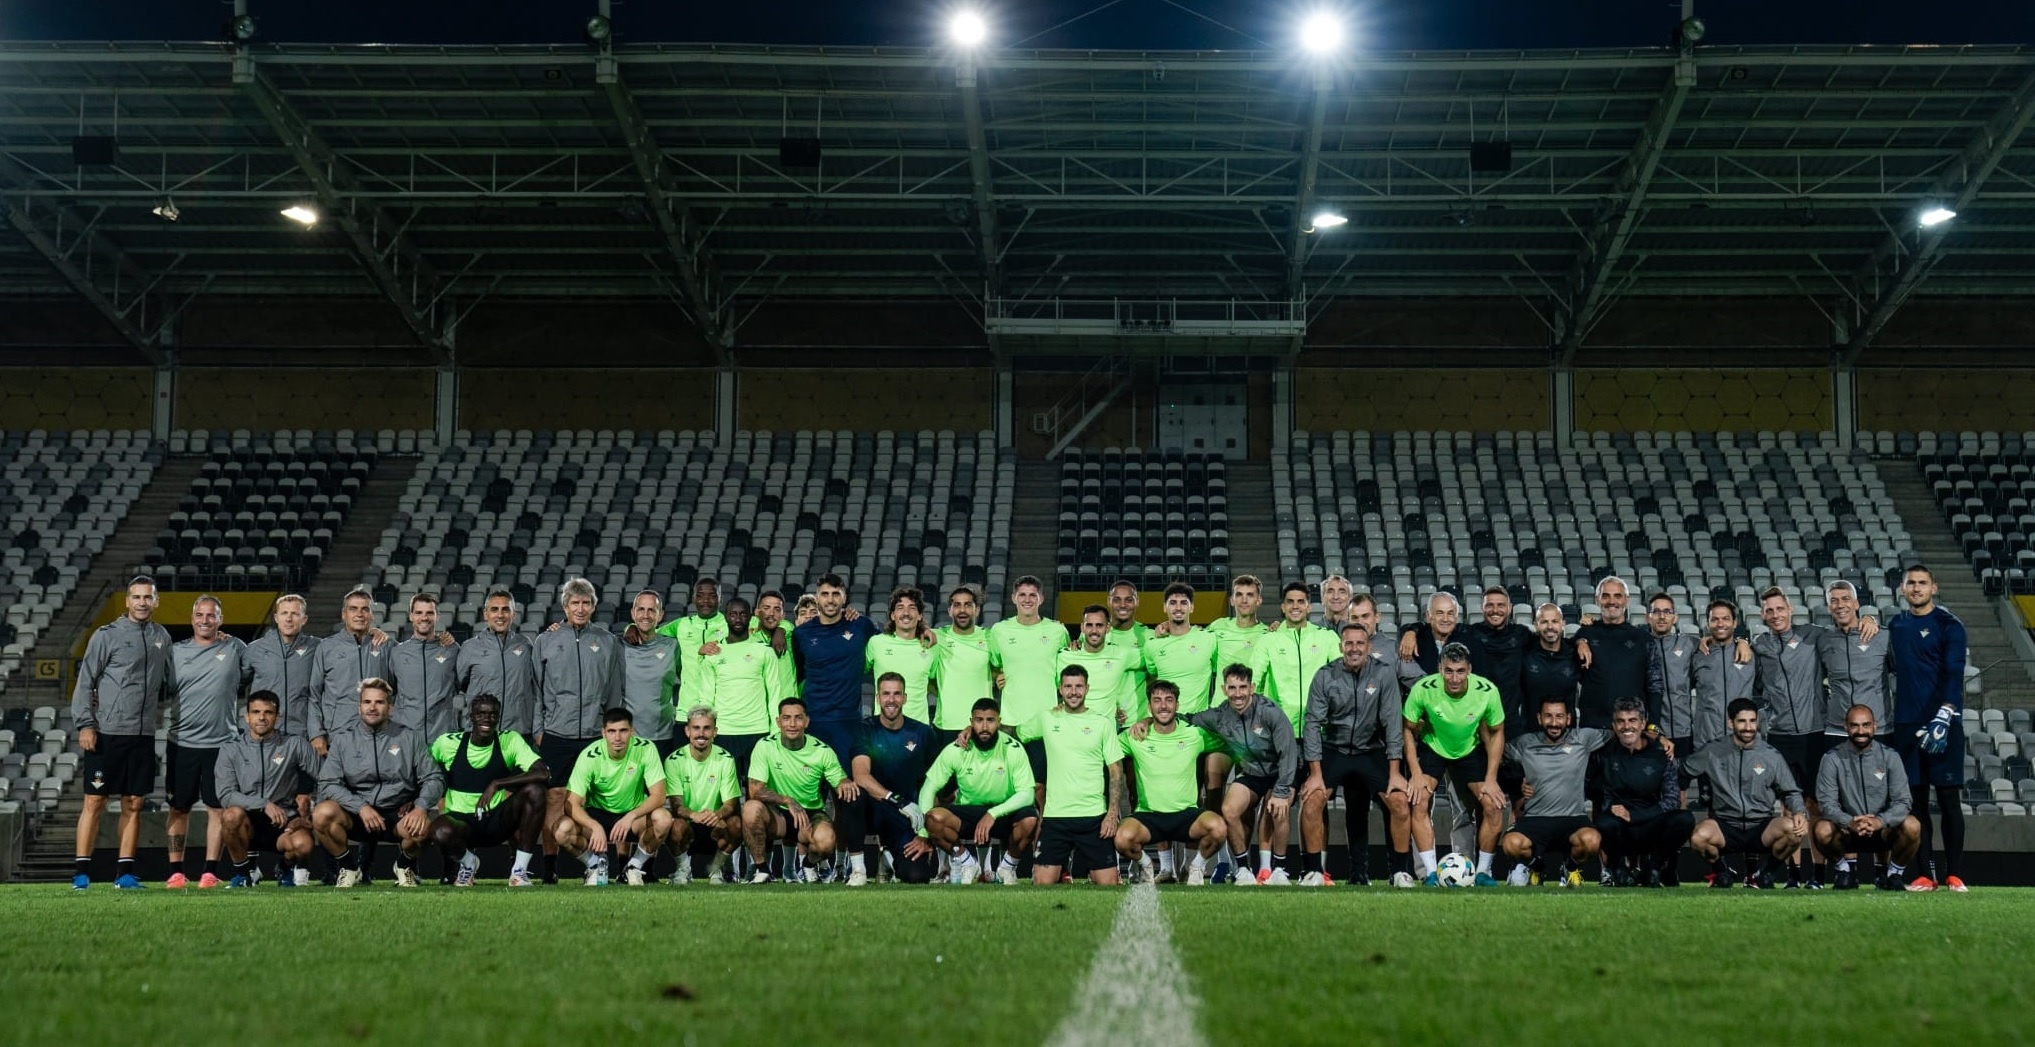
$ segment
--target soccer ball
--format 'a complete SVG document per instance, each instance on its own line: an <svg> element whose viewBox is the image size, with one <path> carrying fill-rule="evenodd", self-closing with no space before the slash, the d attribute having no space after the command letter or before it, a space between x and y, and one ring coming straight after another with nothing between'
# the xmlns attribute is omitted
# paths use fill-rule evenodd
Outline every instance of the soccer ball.
<svg viewBox="0 0 2035 1047"><path fill-rule="evenodd" d="M1475 875L1473 864L1460 853L1451 853L1439 860L1436 870L1437 880L1440 885L1446 887L1468 887L1473 884Z"/></svg>

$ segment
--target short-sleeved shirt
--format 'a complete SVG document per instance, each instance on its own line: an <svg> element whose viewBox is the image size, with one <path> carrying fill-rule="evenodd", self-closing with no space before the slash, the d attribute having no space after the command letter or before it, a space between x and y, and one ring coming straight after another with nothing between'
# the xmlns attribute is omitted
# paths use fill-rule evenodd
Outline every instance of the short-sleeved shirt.
<svg viewBox="0 0 2035 1047"><path fill-rule="evenodd" d="M1107 814L1107 766L1121 760L1125 754L1119 741L1113 715L1086 708L1077 715L1057 706L1017 728L1020 741L1042 740L1047 762L1046 808L1042 813L1046 818L1085 818Z"/></svg>
<svg viewBox="0 0 2035 1047"><path fill-rule="evenodd" d="M1001 671L1005 678L1001 702L1002 723L1013 727L1027 722L1057 705L1057 654L1068 642L1068 632L1061 623L1046 617L1031 625L1024 625L1014 617L999 622L989 630L992 667Z"/></svg>
<svg viewBox="0 0 2035 1047"><path fill-rule="evenodd" d="M1587 783L1592 755L1604 747L1613 736L1607 731L1589 728L1574 728L1565 732L1558 742L1549 743L1544 732L1538 732L1507 742L1504 757L1520 764L1525 782L1533 786L1533 795L1525 799L1521 815L1528 817L1582 817L1588 814Z"/></svg>
<svg viewBox="0 0 2035 1047"><path fill-rule="evenodd" d="M642 804L648 797L651 784L663 780L664 774L655 745L642 737L633 737L620 758L610 757L606 740L596 740L582 751L575 764L568 782L568 791L582 797L587 807L613 813L625 813Z"/></svg>
<svg viewBox="0 0 2035 1047"><path fill-rule="evenodd" d="M730 801L741 799L743 789L733 757L725 750L716 745L704 760L693 758L691 745L682 745L663 760L663 768L668 796L677 799L689 811L714 811Z"/></svg>
<svg viewBox="0 0 2035 1047"><path fill-rule="evenodd" d="M1255 622L1248 626L1239 626L1235 619L1226 617L1211 623L1206 629L1207 634L1217 642L1211 682L1216 693L1220 693L1222 683L1221 673L1234 663L1250 667L1254 662L1257 644L1268 632L1264 622Z"/></svg>
<svg viewBox="0 0 2035 1047"><path fill-rule="evenodd" d="M935 674L938 684L938 706L933 723L942 730L956 731L968 727L975 701L995 696L988 630L977 627L965 635L954 632L950 626L936 630L938 656L935 661Z"/></svg>
<svg viewBox="0 0 2035 1047"><path fill-rule="evenodd" d="M1416 723L1425 718L1426 726L1420 739L1442 757L1453 760L1467 756L1479 743L1479 725L1502 728L1506 720L1498 689L1487 679L1471 673L1464 693L1460 698L1447 695L1442 675L1438 673L1420 679L1406 695L1402 715L1407 722Z"/></svg>
<svg viewBox="0 0 2035 1047"><path fill-rule="evenodd" d="M1135 621L1129 628L1119 629L1113 625L1106 634L1108 647L1124 656L1126 668L1121 679L1116 700L1117 708L1124 710L1127 720L1142 719L1147 713L1145 688L1146 680L1144 645L1151 635L1150 628Z"/></svg>
<svg viewBox="0 0 2035 1047"><path fill-rule="evenodd" d="M821 781L838 786L847 776L843 765L834 749L808 733L798 749L787 749L779 736L770 736L759 742L751 754L749 778L763 783L767 789L787 798L808 811L821 806Z"/></svg>
<svg viewBox="0 0 2035 1047"><path fill-rule="evenodd" d="M471 814L477 811L481 792L462 790L453 786L467 775L453 766L465 732L443 734L431 744L429 754L446 772L445 812L460 814ZM500 732L493 744L478 746L468 742L466 746L466 764L473 771L483 770L492 763L495 750L499 748L503 763L510 771L518 773L527 771L539 761L538 755L521 735L515 732Z"/></svg>
<svg viewBox="0 0 2035 1047"><path fill-rule="evenodd" d="M1070 665L1081 665L1088 673L1087 706L1115 717L1120 707L1117 703L1122 692L1123 679L1129 668L1126 653L1106 646L1100 653L1090 653L1085 648L1063 649L1056 655L1056 675Z"/></svg>
<svg viewBox="0 0 2035 1047"><path fill-rule="evenodd" d="M1133 740L1126 731L1119 742L1135 765L1138 798L1136 808L1138 812L1171 814L1195 808L1200 800L1200 758L1203 753L1223 750L1224 744L1220 736L1188 723L1176 721L1174 730L1164 734L1153 726L1142 740Z"/></svg>
<svg viewBox="0 0 2035 1047"><path fill-rule="evenodd" d="M1174 684L1179 690L1179 714L1183 716L1202 711L1209 707L1218 643L1206 630L1197 626L1178 636L1164 636L1154 633L1145 642L1145 667L1149 679L1158 679Z"/></svg>
<svg viewBox="0 0 2035 1047"><path fill-rule="evenodd" d="M699 658L700 675L713 678L711 686L700 689L711 694L710 703L715 710L719 732L732 735L766 734L772 729L778 700L785 696L778 657L768 642L754 633L744 640L735 642L720 640L718 653Z"/></svg>
<svg viewBox="0 0 2035 1047"><path fill-rule="evenodd" d="M925 723L931 715L927 686L934 675L938 648L928 648L917 638L882 634L870 638L865 651L865 665L872 681L886 672L896 672L904 678L905 695L904 716Z"/></svg>

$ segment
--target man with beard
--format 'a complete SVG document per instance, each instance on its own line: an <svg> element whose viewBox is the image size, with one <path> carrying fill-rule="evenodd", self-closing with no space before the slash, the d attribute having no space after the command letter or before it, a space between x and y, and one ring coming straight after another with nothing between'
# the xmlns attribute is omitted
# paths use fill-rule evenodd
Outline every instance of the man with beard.
<svg viewBox="0 0 2035 1047"><path fill-rule="evenodd" d="M457 664L458 691L469 700L481 694L493 694L500 703L500 729L528 736L537 730L536 713L539 688L534 638L512 629L520 609L508 588L498 586L488 590L482 607L483 628L462 644Z"/></svg>
<svg viewBox="0 0 2035 1047"><path fill-rule="evenodd" d="M1847 743L1826 753L1822 760L1817 780L1820 814L1812 829L1817 848L1836 866L1835 887L1840 890L1857 889L1852 855L1860 852L1887 853L1888 865L1876 885L1883 890L1903 889L1905 869L1920 848L1921 821L1911 815L1911 795L1900 756L1878 739L1878 723L1869 707L1858 703L1846 712Z"/></svg>
<svg viewBox="0 0 2035 1047"><path fill-rule="evenodd" d="M848 752L862 714L862 693L868 643L879 631L868 618L857 615L848 608L846 582L836 574L826 574L814 584L818 615L795 628L793 639L808 726L806 732L838 753Z"/></svg>
<svg viewBox="0 0 2035 1047"><path fill-rule="evenodd" d="M750 608L746 599L738 596L728 600L729 628L711 654L701 657L699 674L709 679L706 689L716 700L707 706L716 712L717 743L733 757L739 774L747 775L753 750L771 729L774 711L782 699L795 696L787 692L777 655L768 638L750 633L749 624Z"/></svg>
<svg viewBox="0 0 2035 1047"><path fill-rule="evenodd" d="M973 850L994 841L1003 844L1004 852L994 876L999 884L1016 885L1019 856L1029 851L1039 829L1030 764L1022 746L1013 736L1002 731L997 701L991 697L975 701L965 745L943 746L925 778L919 796L919 807L928 813L917 834L950 855L953 883L974 884L983 872ZM949 806L934 806L939 794L951 782L955 787L955 801Z"/></svg>
<svg viewBox="0 0 2035 1047"><path fill-rule="evenodd" d="M817 860L832 857L839 842L824 805L821 784L832 786L839 803L853 803L859 796L859 787L849 778L836 753L825 741L808 733L808 717L803 700L787 697L778 703L777 734L757 744L747 776L747 796L742 815L746 843L756 870L750 883L769 883L767 847L774 840L796 841L804 856L801 870L786 869L786 880L802 876L807 883L818 882Z"/></svg>
<svg viewBox="0 0 2035 1047"><path fill-rule="evenodd" d="M1611 739L1609 732L1587 728L1570 729L1570 705L1559 699L1547 699L1539 710L1540 732L1510 741L1505 747L1505 757L1521 766L1524 802L1521 816L1500 841L1506 855L1537 871L1542 858L1551 852L1563 855L1554 879L1568 889L1582 886L1581 866L1597 854L1601 841L1588 816L1587 788L1591 756ZM1484 855L1480 855L1476 886L1494 886Z"/></svg>
<svg viewBox="0 0 2035 1047"><path fill-rule="evenodd" d="M1126 668L1117 693L1113 698L1117 708L1124 710L1128 719L1135 720L1144 717L1143 703L1145 696L1144 646L1152 630L1135 620L1141 598L1137 586L1129 581L1120 579L1111 586L1107 598L1109 628L1106 636L1108 644L1123 656Z"/></svg>
<svg viewBox="0 0 2035 1047"><path fill-rule="evenodd" d="M1706 746L1688 759L1683 771L1706 784L1711 817L1697 825L1689 842L1712 866L1712 888L1731 888L1736 876L1726 861L1731 853L1758 854L1760 868L1749 872L1748 887L1770 889L1773 885L1767 862L1783 863L1798 850L1809 829L1802 794L1780 753L1761 738L1759 706L1747 697L1733 700L1727 708L1731 734L1727 740ZM1776 817L1772 812L1777 799L1788 813Z"/></svg>
<svg viewBox="0 0 2035 1047"><path fill-rule="evenodd" d="M501 702L490 694L474 696L468 708L469 730L442 735L431 744L430 755L445 774L446 789L443 811L430 825L430 839L455 871L453 883L458 888L472 886L480 861L474 849L514 842L516 846L509 886L530 887L529 864L541 841L550 773L524 738L516 732L499 730Z"/></svg>
<svg viewBox="0 0 2035 1047"><path fill-rule="evenodd" d="M1617 576L1607 576L1598 583L1595 594L1599 610L1598 620L1583 625L1575 635L1581 667L1577 723L1583 727L1607 731L1610 727L1612 707L1618 697L1644 696L1648 694L1648 671L1652 646L1648 630L1628 621L1629 587Z"/></svg>
<svg viewBox="0 0 2035 1047"><path fill-rule="evenodd" d="M1513 603L1505 586L1492 585L1482 593L1481 618L1460 628L1460 638L1471 651L1473 672L1490 680L1497 687L1508 714L1508 733L1511 727L1513 709L1528 709L1522 688L1524 665L1527 653L1537 641L1536 629L1512 621Z"/></svg>
<svg viewBox="0 0 2035 1047"><path fill-rule="evenodd" d="M1186 866L1186 882L1191 885L1204 884L1208 860L1218 853L1227 835L1223 815L1199 809L1200 754L1223 748L1222 738L1177 718L1178 689L1162 679L1149 684L1146 702L1150 725L1143 738L1125 736L1120 742L1134 765L1139 785L1135 810L1118 825L1113 842L1121 858L1136 863L1143 876L1159 883L1173 883L1177 877L1174 843L1185 843L1195 849ZM1159 858L1155 875L1143 849L1155 844Z"/></svg>
<svg viewBox="0 0 2035 1047"><path fill-rule="evenodd" d="M284 734L277 727L280 703L271 692L254 691L245 702L246 733L221 749L215 773L222 807L220 813L222 842L233 868L229 888L253 887L259 874L254 864L255 852L266 850L278 854L277 883L282 888L296 887L292 868L307 859L314 845L307 798L300 794L300 782L307 777L315 780L320 762L303 737Z"/></svg>
<svg viewBox="0 0 2035 1047"><path fill-rule="evenodd" d="M706 648L729 636L729 618L721 613L720 587L716 579L709 577L696 580L692 591L694 613L664 623L656 629L658 635L673 638L677 652L681 696L688 705L714 705L713 683L698 672L700 659L712 653Z"/></svg>
<svg viewBox="0 0 2035 1047"><path fill-rule="evenodd" d="M434 739L457 729L459 718L456 705L458 652L452 635L438 631L438 598L429 592L414 595L409 607L410 637L395 645L387 655L387 670L396 689L393 717L398 727L425 739Z"/></svg>
<svg viewBox="0 0 2035 1047"><path fill-rule="evenodd" d="M691 882L694 855L703 851L712 853L704 879L710 884L719 884L726 861L740 850L743 838L741 816L743 780L731 755L717 744L717 714L712 708L697 705L690 710L685 725L686 744L663 759L667 796L674 820L668 842L678 861L671 881L675 886Z"/></svg>
<svg viewBox="0 0 2035 1047"><path fill-rule="evenodd" d="M923 824L923 808L916 803L927 773L939 747L929 724L906 716L907 681L898 673L886 672L877 680L876 714L863 719L850 759L849 771L860 795L856 801L838 803L843 836L850 847L848 886L867 884L866 857L861 843L872 829L890 858L897 880L917 885L931 880L938 864L933 851L916 835Z"/></svg>
<svg viewBox="0 0 2035 1047"><path fill-rule="evenodd" d="M964 585L953 590L948 599L948 624L935 630L937 649L935 672L938 688L938 701L933 722L944 734L968 729L974 707L981 699L993 697L995 692L987 629L979 628L980 601L975 589Z"/></svg>
<svg viewBox="0 0 2035 1047"><path fill-rule="evenodd" d="M658 593L647 589L637 593L631 604L631 624L624 631L621 649L623 665L622 703L639 726L637 734L657 746L661 755L674 745L676 715L673 695L678 684L681 660L676 654L682 642L658 630L663 618L663 603ZM692 658L696 667L702 656ZM694 677L702 676L695 668Z"/></svg>
<svg viewBox="0 0 2035 1047"><path fill-rule="evenodd" d="M1087 707L1087 673L1080 665L1072 665L1060 671L1057 704L1018 727L1017 736L1021 741L1039 741L1044 751L1048 773L1038 852L1034 865L1035 885L1059 884L1063 869L1076 854L1084 860L1091 883L1111 887L1120 880L1112 845L1125 808L1124 755L1113 716Z"/></svg>
<svg viewBox="0 0 2035 1047"><path fill-rule="evenodd" d="M1111 716L1119 726L1129 722L1127 708L1117 704L1122 694L1122 682L1129 669L1124 648L1111 646L1108 641L1109 629L1109 612L1101 605L1090 605L1083 609L1079 632L1074 641L1056 655L1056 669L1063 669L1070 665L1079 665L1087 669L1091 690L1090 707Z"/></svg>
<svg viewBox="0 0 2035 1047"><path fill-rule="evenodd" d="M1714 600L1706 608L1706 637L1709 643L1695 655L1691 675L1693 717L1687 737L1672 737L1677 752L1683 754L1685 776L1688 757L1729 737L1730 731L1727 710L1736 699L1752 699L1757 689L1756 666L1731 654L1733 636L1739 624L1737 604L1727 600Z"/></svg>
<svg viewBox="0 0 2035 1047"><path fill-rule="evenodd" d="M1636 698L1622 698L1613 706L1613 743L1600 750L1598 771L1599 813L1595 823L1605 864L1613 869L1613 886L1677 887L1676 857L1694 829L1693 815L1682 809L1679 769L1656 735L1646 729L1644 703Z"/></svg>
<svg viewBox="0 0 2035 1047"><path fill-rule="evenodd" d="M1326 806L1334 791L1341 788L1346 811L1366 809L1373 801L1386 813L1393 856L1391 866L1395 876L1411 868L1406 841L1409 813L1406 783L1400 769L1403 756L1402 701L1395 668L1370 654L1370 631L1354 623L1342 626L1340 659L1314 672L1307 697L1300 749L1307 773L1299 790L1305 870L1302 886L1332 885L1322 861L1327 839ZM1353 883L1368 884L1369 820L1364 817L1360 836L1352 818L1349 839Z"/></svg>
<svg viewBox="0 0 2035 1047"><path fill-rule="evenodd" d="M1564 636L1566 624L1560 605L1550 602L1541 604L1535 611L1535 642L1524 654L1521 667L1522 704L1519 708L1507 707L1507 732L1509 736L1524 737L1537 729L1537 711L1549 700L1561 700L1574 707L1580 683L1581 665L1576 645Z"/></svg>

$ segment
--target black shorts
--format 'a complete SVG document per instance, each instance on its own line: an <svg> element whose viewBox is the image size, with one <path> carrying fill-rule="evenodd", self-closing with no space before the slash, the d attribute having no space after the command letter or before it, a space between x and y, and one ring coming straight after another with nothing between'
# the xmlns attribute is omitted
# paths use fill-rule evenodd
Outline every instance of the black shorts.
<svg viewBox="0 0 2035 1047"><path fill-rule="evenodd" d="M1481 743L1464 756L1451 760L1442 756L1425 743L1421 743L1417 755L1421 772L1436 779L1438 792L1442 784L1452 781L1462 790L1484 781L1487 771L1486 753ZM1410 782L1413 769L1409 763L1404 770Z"/></svg>
<svg viewBox="0 0 2035 1047"><path fill-rule="evenodd" d="M746 782L752 753L755 747L767 735L761 734L717 734L716 744L728 752L735 762L739 780Z"/></svg>
<svg viewBox="0 0 2035 1047"><path fill-rule="evenodd" d="M1761 840L1771 819L1748 823L1717 819L1725 841L1724 854L1766 853L1770 848Z"/></svg>
<svg viewBox="0 0 2035 1047"><path fill-rule="evenodd" d="M1346 805L1364 801L1367 796L1352 792L1352 786L1368 791L1368 798L1381 799L1388 791L1390 772L1386 755L1378 751L1347 753L1325 748L1319 761L1324 785L1331 793L1342 788Z"/></svg>
<svg viewBox="0 0 2035 1047"><path fill-rule="evenodd" d="M1890 826L1884 826L1878 831L1867 834L1854 833L1845 825L1836 825L1838 840L1845 845L1845 850L1870 853L1884 853L1893 850L1894 842Z"/></svg>
<svg viewBox="0 0 2035 1047"><path fill-rule="evenodd" d="M201 800L208 809L217 810L220 806L216 783L218 749L186 747L171 743L167 747L167 783L170 805L173 809L187 811Z"/></svg>
<svg viewBox="0 0 2035 1047"><path fill-rule="evenodd" d="M96 796L145 797L153 791L158 766L153 736L108 735L102 732L98 737L97 751L83 753L81 768L86 794Z"/></svg>
<svg viewBox="0 0 2035 1047"><path fill-rule="evenodd" d="M1818 747L1823 737L1820 733L1808 734L1786 735L1777 733L1768 735L1767 740L1782 756L1797 786L1804 791L1805 799L1813 800L1813 795L1821 751Z"/></svg>
<svg viewBox="0 0 2035 1047"><path fill-rule="evenodd" d="M781 840L796 841L796 831L791 822L788 809L778 805L768 805L767 809L776 827L776 837ZM810 826L830 821L826 810L824 806L820 808L806 810Z"/></svg>
<svg viewBox="0 0 2035 1047"><path fill-rule="evenodd" d="M960 822L959 843L966 844L973 840L975 827L990 810L989 805L955 805L946 809ZM990 835L992 840L1007 845L1014 827L1027 818L1037 818L1037 809L1028 805L997 818L992 824Z"/></svg>
<svg viewBox="0 0 2035 1047"><path fill-rule="evenodd" d="M1250 790L1256 799L1261 801L1271 794L1272 790L1280 784L1276 779L1276 775L1237 775L1232 784L1241 785Z"/></svg>
<svg viewBox="0 0 2035 1047"><path fill-rule="evenodd" d="M510 796L498 796L496 804L483 813L462 813L448 812L443 816L466 827L467 844L469 848L490 847L512 842L519 826L511 807Z"/></svg>
<svg viewBox="0 0 2035 1047"><path fill-rule="evenodd" d="M1531 842L1534 856L1549 854L1568 854L1570 849L1570 837L1575 831L1591 826L1588 817L1523 817L1518 819L1509 831L1523 836Z"/></svg>
<svg viewBox="0 0 2035 1047"><path fill-rule="evenodd" d="M600 825L604 833L612 837L613 830L630 812L614 812L590 807L586 807L584 811L593 820Z"/></svg>
<svg viewBox="0 0 2035 1047"><path fill-rule="evenodd" d="M545 764L550 777L549 789L565 789L569 783L571 774L579 756L585 749L601 739L576 739L546 734L538 747L539 758Z"/></svg>
<svg viewBox="0 0 2035 1047"><path fill-rule="evenodd" d="M369 832L364 825L358 812L348 812L348 840L362 842L373 840L397 840L396 827L401 815L399 809L394 807L375 807L385 825L381 832Z"/></svg>
<svg viewBox="0 0 2035 1047"><path fill-rule="evenodd" d="M1078 854L1089 869L1114 870L1117 861L1113 840L1099 835L1102 816L1042 818L1036 864L1051 867L1069 867L1071 857Z"/></svg>
<svg viewBox="0 0 2035 1047"><path fill-rule="evenodd" d="M1191 808L1183 811L1166 813L1156 812L1137 812L1130 816L1149 831L1151 843L1180 842L1192 843L1191 829L1203 812L1197 808Z"/></svg>
<svg viewBox="0 0 2035 1047"><path fill-rule="evenodd" d="M1963 763L1966 749L1962 718L1953 718L1950 724L1948 743L1944 752L1936 754L1924 753L1915 732L1925 725L1909 724L1896 726L1887 740L1902 757L1906 768L1911 790L1929 786L1949 787L1962 786L1965 782Z"/></svg>
<svg viewBox="0 0 2035 1047"><path fill-rule="evenodd" d="M250 851L264 851L273 853L279 851L279 839L288 829L290 822L295 816L294 809L286 805L282 805L290 816L282 827L275 826L263 807L244 811L250 832L247 846Z"/></svg>
<svg viewBox="0 0 2035 1047"><path fill-rule="evenodd" d="M1044 783L1047 779L1046 755L1043 740L1033 740L1022 743L1036 783Z"/></svg>

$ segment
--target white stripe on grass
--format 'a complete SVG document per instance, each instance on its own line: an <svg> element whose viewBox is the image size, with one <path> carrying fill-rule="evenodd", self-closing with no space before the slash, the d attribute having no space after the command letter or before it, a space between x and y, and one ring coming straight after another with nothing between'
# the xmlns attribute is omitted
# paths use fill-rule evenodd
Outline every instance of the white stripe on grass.
<svg viewBox="0 0 2035 1047"><path fill-rule="evenodd" d="M1197 1030L1200 1002L1174 948L1156 887L1148 882L1133 886L1116 914L1111 933L1098 952L1061 1025L1047 1042L1053 1047L1085 1047L1089 1045L1166 1044L1170 1047L1199 1047L1206 1042Z"/></svg>

